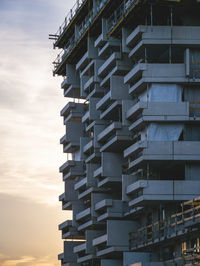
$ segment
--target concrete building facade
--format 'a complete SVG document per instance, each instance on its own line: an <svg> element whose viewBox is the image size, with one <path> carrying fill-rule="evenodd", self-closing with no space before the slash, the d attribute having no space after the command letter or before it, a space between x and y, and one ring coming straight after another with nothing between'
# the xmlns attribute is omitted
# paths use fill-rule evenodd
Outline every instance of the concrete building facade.
<svg viewBox="0 0 200 266"><path fill-rule="evenodd" d="M69 102L61 111L66 129L66 134L59 140L63 147L63 152L68 154L68 159L60 168L65 186L65 192L59 197L63 210L72 210L72 220L68 220L59 225L64 241L64 252L58 256L62 266L122 266L199 265L200 227L199 197L200 191L200 18L200 4L195 0L81 0L73 7L56 34L51 36L54 40L54 47L62 50L54 62L54 75L62 75L64 79L61 85L65 97L69 98Z"/></svg>

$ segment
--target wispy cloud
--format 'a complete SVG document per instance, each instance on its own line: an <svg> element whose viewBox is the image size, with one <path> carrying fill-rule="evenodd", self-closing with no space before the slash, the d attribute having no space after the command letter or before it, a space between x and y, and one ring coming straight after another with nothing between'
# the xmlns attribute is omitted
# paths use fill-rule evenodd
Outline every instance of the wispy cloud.
<svg viewBox="0 0 200 266"><path fill-rule="evenodd" d="M1 159L0 166L1 179L0 182L0 192L23 195L33 198L39 199L39 194L47 193L51 187L49 195L45 200L52 203L52 193L54 185L54 195L58 194L58 190L62 187L59 183L58 166L63 162L64 158L61 154L61 148L58 143L59 138L64 134L64 129L59 118L59 111L65 103L62 98L59 84L60 80L53 79L51 73L50 56L51 54L49 50L32 42L28 42L26 49L17 44L17 40L25 38L18 33L12 32L13 39L16 35L16 41L8 42L0 45L1 57L0 80L0 110L1 114L0 121L2 128L0 131L0 143L1 147L0 154ZM43 194L40 200L44 201ZM14 49L14 44L19 47ZM6 52L10 51L8 56Z"/></svg>
<svg viewBox="0 0 200 266"><path fill-rule="evenodd" d="M64 128L59 114L60 110L68 101L62 97L60 86L61 79L52 77L52 68L51 63L56 55L48 38L48 34L56 32L59 25L63 20L64 16L75 1L58 0L0 0L0 28L1 34L0 51L1 55L0 66L0 148L0 211L1 215L0 238L0 266L49 266L60 265L57 261L57 255L61 250L60 234L57 230L57 225L65 219L69 219L69 214L62 215L60 205L57 199L59 194L63 192L63 183L57 168L66 160L66 156L62 155L62 148L59 144L59 139L64 133Z"/></svg>
<svg viewBox="0 0 200 266"><path fill-rule="evenodd" d="M56 260L52 261L52 257L47 256L42 258L37 258L29 256L22 256L22 257L15 259L7 259L1 262L1 266L53 266L57 265L57 262L55 261Z"/></svg>
<svg viewBox="0 0 200 266"><path fill-rule="evenodd" d="M58 173L58 168L64 161L66 157L61 154L62 149L59 145L59 139L64 133L64 128L61 123L63 122L59 117L59 110L67 103L61 96L60 83L61 79L52 77L51 62L54 57L51 45L41 41L42 40L32 38L29 33L20 28L16 29L6 26L2 32L2 41L0 45L1 58L0 67L0 111L1 113L0 122L2 126L0 132L0 143L1 147L0 154L1 159L0 166L0 172L1 176L0 185L0 193L5 193L27 197L37 201L44 202L48 204L55 204L59 193L62 187L61 177Z"/></svg>
<svg viewBox="0 0 200 266"><path fill-rule="evenodd" d="M61 212L59 206L49 206L45 204L36 203L24 198L17 196L12 196L0 194L0 210L1 216L0 237L0 265L2 266L2 261L15 260L24 256L29 257L37 258L49 257L50 255L52 261L57 261L57 254L61 252L62 248L62 242L60 238L61 234L58 230L58 224L62 222L66 219L70 219L69 214Z"/></svg>

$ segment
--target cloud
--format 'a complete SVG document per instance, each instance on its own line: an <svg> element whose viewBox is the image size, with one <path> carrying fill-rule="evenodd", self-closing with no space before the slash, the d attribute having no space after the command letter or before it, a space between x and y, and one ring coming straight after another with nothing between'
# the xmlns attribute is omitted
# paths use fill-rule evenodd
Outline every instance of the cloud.
<svg viewBox="0 0 200 266"><path fill-rule="evenodd" d="M63 221L70 218L68 212L61 214L61 205L58 201L58 195L63 192L63 184L61 176L58 172L59 166L66 160L66 156L62 154L62 148L59 144L59 138L63 135L65 130L59 117L59 112L68 101L62 97L60 86L61 79L52 77L52 62L56 56L57 51L53 51L52 44L48 39L48 33L56 32L64 17L74 1L58 0L17 0L0 0L0 28L1 34L0 51L1 55L0 66L0 147L0 176L0 210L1 216L0 237L0 266L47 266L59 265L56 255L62 251L62 242L60 238L60 234L57 230L57 225Z"/></svg>
<svg viewBox="0 0 200 266"><path fill-rule="evenodd" d="M52 257L49 256L41 258L37 258L29 256L22 256L22 257L15 259L7 259L1 262L1 266L54 266L59 264L55 261L52 261Z"/></svg>
<svg viewBox="0 0 200 266"><path fill-rule="evenodd" d="M70 212L61 212L61 206L58 202L57 206L49 206L45 204L37 203L31 201L22 197L0 194L0 210L1 216L0 237L1 235L0 248L1 252L0 259L0 265L2 266L2 261L13 260L23 257L23 256L36 258L51 257L53 261L57 261L57 254L61 253L62 247L61 233L58 229L58 225L65 220L72 218Z"/></svg>
<svg viewBox="0 0 200 266"><path fill-rule="evenodd" d="M10 27L12 24L12 28L16 30L19 28L24 31L28 33L35 38L40 38L43 40L47 39L49 31L56 32L60 25L64 20L64 18L69 11L69 10L74 4L76 0L60 0L58 1L54 0L48 1L50 0L18 0L17 2L14 0L0 0L0 11L1 15L0 26L2 25L2 29L7 26Z"/></svg>
<svg viewBox="0 0 200 266"><path fill-rule="evenodd" d="M0 67L0 110L1 114L0 121L1 125L0 134L0 143L1 147L0 154L1 159L0 164L0 193L12 194L29 198L38 202L45 202L48 204L56 204L58 195L62 193L63 189L61 177L58 173L59 166L66 160L66 156L62 155L62 149L59 145L59 139L64 133L64 128L62 125L62 121L59 117L59 112L67 102L62 96L60 86L61 79L52 77L51 64L53 53L52 49L39 40L32 39L29 35L20 29L13 29L10 27L3 29L2 36L2 41L0 45L1 58Z"/></svg>
<svg viewBox="0 0 200 266"><path fill-rule="evenodd" d="M66 104L61 96L60 82L51 76L50 65L48 52L39 47L35 48L29 44L29 52L33 57L29 58L28 53L21 48L11 54L9 59L2 51L2 61L3 67L0 71L0 111L1 113L0 122L2 126L0 132L0 143L1 147L0 154L1 158L0 167L1 178L0 183L0 192L23 194L27 194L26 191L31 189L33 193L27 193L30 198L38 197L37 189L42 187L48 191L51 185L51 192L53 184L56 196L58 192L61 182L61 177L58 173L58 168L65 160L62 154L62 150L58 143L61 136L64 135L64 128L62 125L62 121L59 117L59 111ZM15 55L20 53L20 65ZM40 193L43 194L41 188Z"/></svg>

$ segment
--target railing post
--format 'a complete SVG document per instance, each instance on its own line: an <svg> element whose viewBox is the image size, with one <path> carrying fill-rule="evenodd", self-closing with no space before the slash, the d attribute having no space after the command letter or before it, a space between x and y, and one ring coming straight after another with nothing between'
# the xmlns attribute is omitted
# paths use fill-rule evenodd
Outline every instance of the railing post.
<svg viewBox="0 0 200 266"><path fill-rule="evenodd" d="M184 226L184 208L182 203L182 223Z"/></svg>

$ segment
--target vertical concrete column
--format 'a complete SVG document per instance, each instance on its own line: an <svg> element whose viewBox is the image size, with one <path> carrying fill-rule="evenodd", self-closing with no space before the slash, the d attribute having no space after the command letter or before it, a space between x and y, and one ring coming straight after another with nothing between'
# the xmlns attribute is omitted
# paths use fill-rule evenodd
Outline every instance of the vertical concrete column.
<svg viewBox="0 0 200 266"><path fill-rule="evenodd" d="M77 42L79 38L79 29L78 25L75 25L75 31L74 29L75 33L75 42Z"/></svg>
<svg viewBox="0 0 200 266"><path fill-rule="evenodd" d="M103 40L107 40L107 35L106 37L107 33L107 21L104 17L102 20L102 30Z"/></svg>
<svg viewBox="0 0 200 266"><path fill-rule="evenodd" d="M131 31L130 29L126 28L123 27L122 30L122 53L129 53L130 51L130 50L126 45L126 40L129 35L130 35Z"/></svg>
<svg viewBox="0 0 200 266"><path fill-rule="evenodd" d="M97 0L93 0L93 15L96 16L97 12Z"/></svg>

